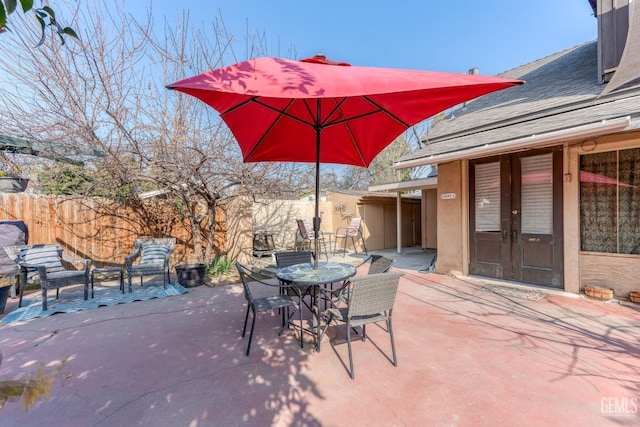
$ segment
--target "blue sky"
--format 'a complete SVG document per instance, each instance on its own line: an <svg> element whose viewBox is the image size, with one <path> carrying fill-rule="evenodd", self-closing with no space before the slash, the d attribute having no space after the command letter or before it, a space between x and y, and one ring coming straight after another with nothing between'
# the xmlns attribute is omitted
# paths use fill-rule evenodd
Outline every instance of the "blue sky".
<svg viewBox="0 0 640 427"><path fill-rule="evenodd" d="M194 0L167 1L159 0L148 3L143 0L125 2L125 10L137 16L151 4L157 23L161 22L163 15L173 18L176 10L189 9L193 25L206 24L220 15L230 32L241 39L248 28L265 34L271 54L291 57L289 52L294 51L297 60L321 52L330 58L359 65L467 73L470 68L479 67L480 74L493 75L596 38L597 24L587 0L540 0L536 1L504 0L415 1L411 0L376 1L325 0L313 2L302 0L220 0L216 1ZM244 52L244 41L238 40L238 52Z"/></svg>

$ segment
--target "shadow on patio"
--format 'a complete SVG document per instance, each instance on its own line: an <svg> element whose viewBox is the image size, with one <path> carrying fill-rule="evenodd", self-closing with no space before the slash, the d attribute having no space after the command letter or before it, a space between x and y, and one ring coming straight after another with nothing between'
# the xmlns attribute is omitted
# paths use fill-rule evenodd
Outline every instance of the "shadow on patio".
<svg viewBox="0 0 640 427"><path fill-rule="evenodd" d="M640 396L640 312L635 308L549 294L538 300L506 296L466 279L407 271L400 283L393 320L399 366L394 368L386 356L390 354L388 335L375 327L366 330L372 342L353 342L356 381L350 380L342 362L348 361L346 344L325 342L320 353L300 348L293 333L276 336L280 318L277 314L258 320L250 357L245 357L246 339L240 337L245 308L240 285L194 288L184 295L66 314L0 327L0 344L5 359L0 374L2 379L33 371L38 361L49 365L69 355L66 379L57 383L50 400L39 402L27 413L14 403L2 409L3 426L47 423L52 426L85 425L173 425L205 426L220 425L481 425L614 425L638 423L637 400Z"/></svg>

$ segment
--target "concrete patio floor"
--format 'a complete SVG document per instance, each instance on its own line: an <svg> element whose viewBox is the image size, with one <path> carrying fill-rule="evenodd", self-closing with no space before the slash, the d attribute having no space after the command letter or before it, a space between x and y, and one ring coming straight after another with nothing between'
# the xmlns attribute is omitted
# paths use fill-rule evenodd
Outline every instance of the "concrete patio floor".
<svg viewBox="0 0 640 427"><path fill-rule="evenodd" d="M408 267L400 283L394 315L394 328L399 367L391 365L389 337L381 328L371 327L367 330L370 340L353 342L356 380L349 379L347 347L337 329L333 342L325 341L319 353L300 347L291 330L278 338L279 315L262 314L257 320L251 356L245 357L247 339L240 338L245 309L241 285L191 288L183 295L66 314L0 326L0 350L5 358L0 369L0 379L12 379L36 370L40 361L52 369L66 356L70 359L49 400L40 401L26 413L17 403L8 403L0 412L0 426L20 426L298 426L602 426L639 425L640 416L640 310L634 306L599 302L555 292L535 301L526 291L508 296L488 281L420 273Z"/></svg>

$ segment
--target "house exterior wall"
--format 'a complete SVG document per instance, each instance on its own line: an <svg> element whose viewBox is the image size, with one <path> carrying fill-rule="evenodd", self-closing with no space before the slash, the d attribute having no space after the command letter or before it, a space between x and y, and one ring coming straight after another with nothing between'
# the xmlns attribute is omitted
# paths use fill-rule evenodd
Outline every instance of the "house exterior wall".
<svg viewBox="0 0 640 427"><path fill-rule="evenodd" d="M640 130L595 138L585 141L565 141L563 151L563 181L564 263L564 290L573 293L581 293L586 285L591 285L614 289L615 297L626 299L629 291L640 291L640 276L636 273L640 268L640 255L586 252L581 251L580 230L580 180L579 155L623 149L640 148ZM439 165L439 171L437 197L437 234L446 238L437 239L438 258L435 271L442 274L467 274L469 233L468 226L468 189L467 161L455 161ZM426 206L432 205L427 194ZM425 224L429 224L427 212Z"/></svg>
<svg viewBox="0 0 640 427"><path fill-rule="evenodd" d="M424 212L424 216L422 219L422 226L421 231L422 243L421 245L423 249L436 249L438 244L437 233L437 212L438 204L437 189L422 190L422 212Z"/></svg>
<svg viewBox="0 0 640 427"><path fill-rule="evenodd" d="M332 208L330 212L330 215L332 219L332 227L329 231L335 232L338 227L344 227L348 226L352 217L364 217L361 208L359 210L358 203L359 197L352 195L335 192L331 192L327 191L327 200L332 203ZM325 213L329 216L329 211Z"/></svg>
<svg viewBox="0 0 640 427"><path fill-rule="evenodd" d="M462 188L468 184L462 180L466 175L462 169L466 162L458 161L438 164L437 215L437 235L442 237L438 240L438 255L435 272L442 274L466 274L467 269L465 265L467 257L466 253L468 244L464 244L468 239L464 223L466 216L463 212L463 206L467 205L462 202L466 193Z"/></svg>
<svg viewBox="0 0 640 427"><path fill-rule="evenodd" d="M640 291L640 276L636 273L640 268L640 255L585 252L581 251L580 245L579 182L579 155L622 149L640 148L640 131L634 131L620 134L602 137L589 140L587 144L572 144L568 151L569 155L568 163L570 182L565 174L565 188L569 189L565 195L565 243L567 247L565 251L565 272L574 265L570 275L565 276L565 291L577 293L584 290L585 286L590 285L613 289L616 297L627 298L630 290Z"/></svg>
<svg viewBox="0 0 640 427"><path fill-rule="evenodd" d="M252 203L250 211L252 212L253 223L250 228L252 236L253 231L267 230L273 233L274 242L277 249L293 249L297 227L296 219L303 218L313 218L315 214L315 202L306 200L264 200ZM328 214L333 210L331 202L321 201L319 207L322 219L321 226L321 231L335 231L333 224L332 215Z"/></svg>
<svg viewBox="0 0 640 427"><path fill-rule="evenodd" d="M397 248L397 203L394 194L387 197L364 197L334 192L327 192L327 199L333 203L332 217L335 228L348 226L351 217L363 217L362 230L367 250L375 250ZM420 243L422 224L420 209L420 200L414 199L402 198L402 241L404 246ZM348 248L353 249L350 242ZM340 245L344 244L341 240ZM358 247L359 251L363 248Z"/></svg>
<svg viewBox="0 0 640 427"><path fill-rule="evenodd" d="M227 207L228 222L227 233L227 256L231 259L235 260L241 263L248 263L252 260L253 252L253 221L252 208L253 200L248 197L238 197L229 203Z"/></svg>

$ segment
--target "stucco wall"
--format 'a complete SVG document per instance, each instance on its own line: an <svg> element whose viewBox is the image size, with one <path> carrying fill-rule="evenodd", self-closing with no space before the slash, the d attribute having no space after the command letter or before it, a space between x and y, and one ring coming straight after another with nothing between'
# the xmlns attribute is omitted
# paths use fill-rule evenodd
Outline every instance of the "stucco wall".
<svg viewBox="0 0 640 427"><path fill-rule="evenodd" d="M362 229L367 250L376 250L392 248L396 248L397 244L397 202L395 194L391 193L387 196L360 196L335 192L327 192L327 199L333 203L333 211L332 215L335 228L348 226L352 216L363 218ZM404 246L420 243L420 239L422 223L420 211L420 199L402 198L402 240ZM348 249L353 249L350 240ZM340 248L343 244L342 239L339 243ZM362 250L362 246L358 246L358 251Z"/></svg>
<svg viewBox="0 0 640 427"><path fill-rule="evenodd" d="M464 266L463 241L466 237L467 228L463 223L463 197L467 193L462 191L462 181L464 177L461 160L438 165L437 214L437 235L440 237L437 242L438 255L436 265L436 272L442 274L463 274L466 270Z"/></svg>
<svg viewBox="0 0 640 427"><path fill-rule="evenodd" d="M423 211L422 230L422 248L437 249L438 245L437 227L438 223L437 213L438 203L437 189L422 190L422 207Z"/></svg>
<svg viewBox="0 0 640 427"><path fill-rule="evenodd" d="M249 263L252 259L253 237L253 230L252 199L248 197L239 197L230 202L227 208L227 256L231 259L236 260L242 263Z"/></svg>
<svg viewBox="0 0 640 427"><path fill-rule="evenodd" d="M297 224L296 219L303 218L313 218L315 214L315 201L287 200L263 200L253 203L252 207L253 217L253 230L267 230L274 233L273 237L277 249L293 249L297 228ZM322 219L321 226L321 231L330 231L334 229L331 215L328 214L332 208L331 202L321 201L319 207Z"/></svg>

